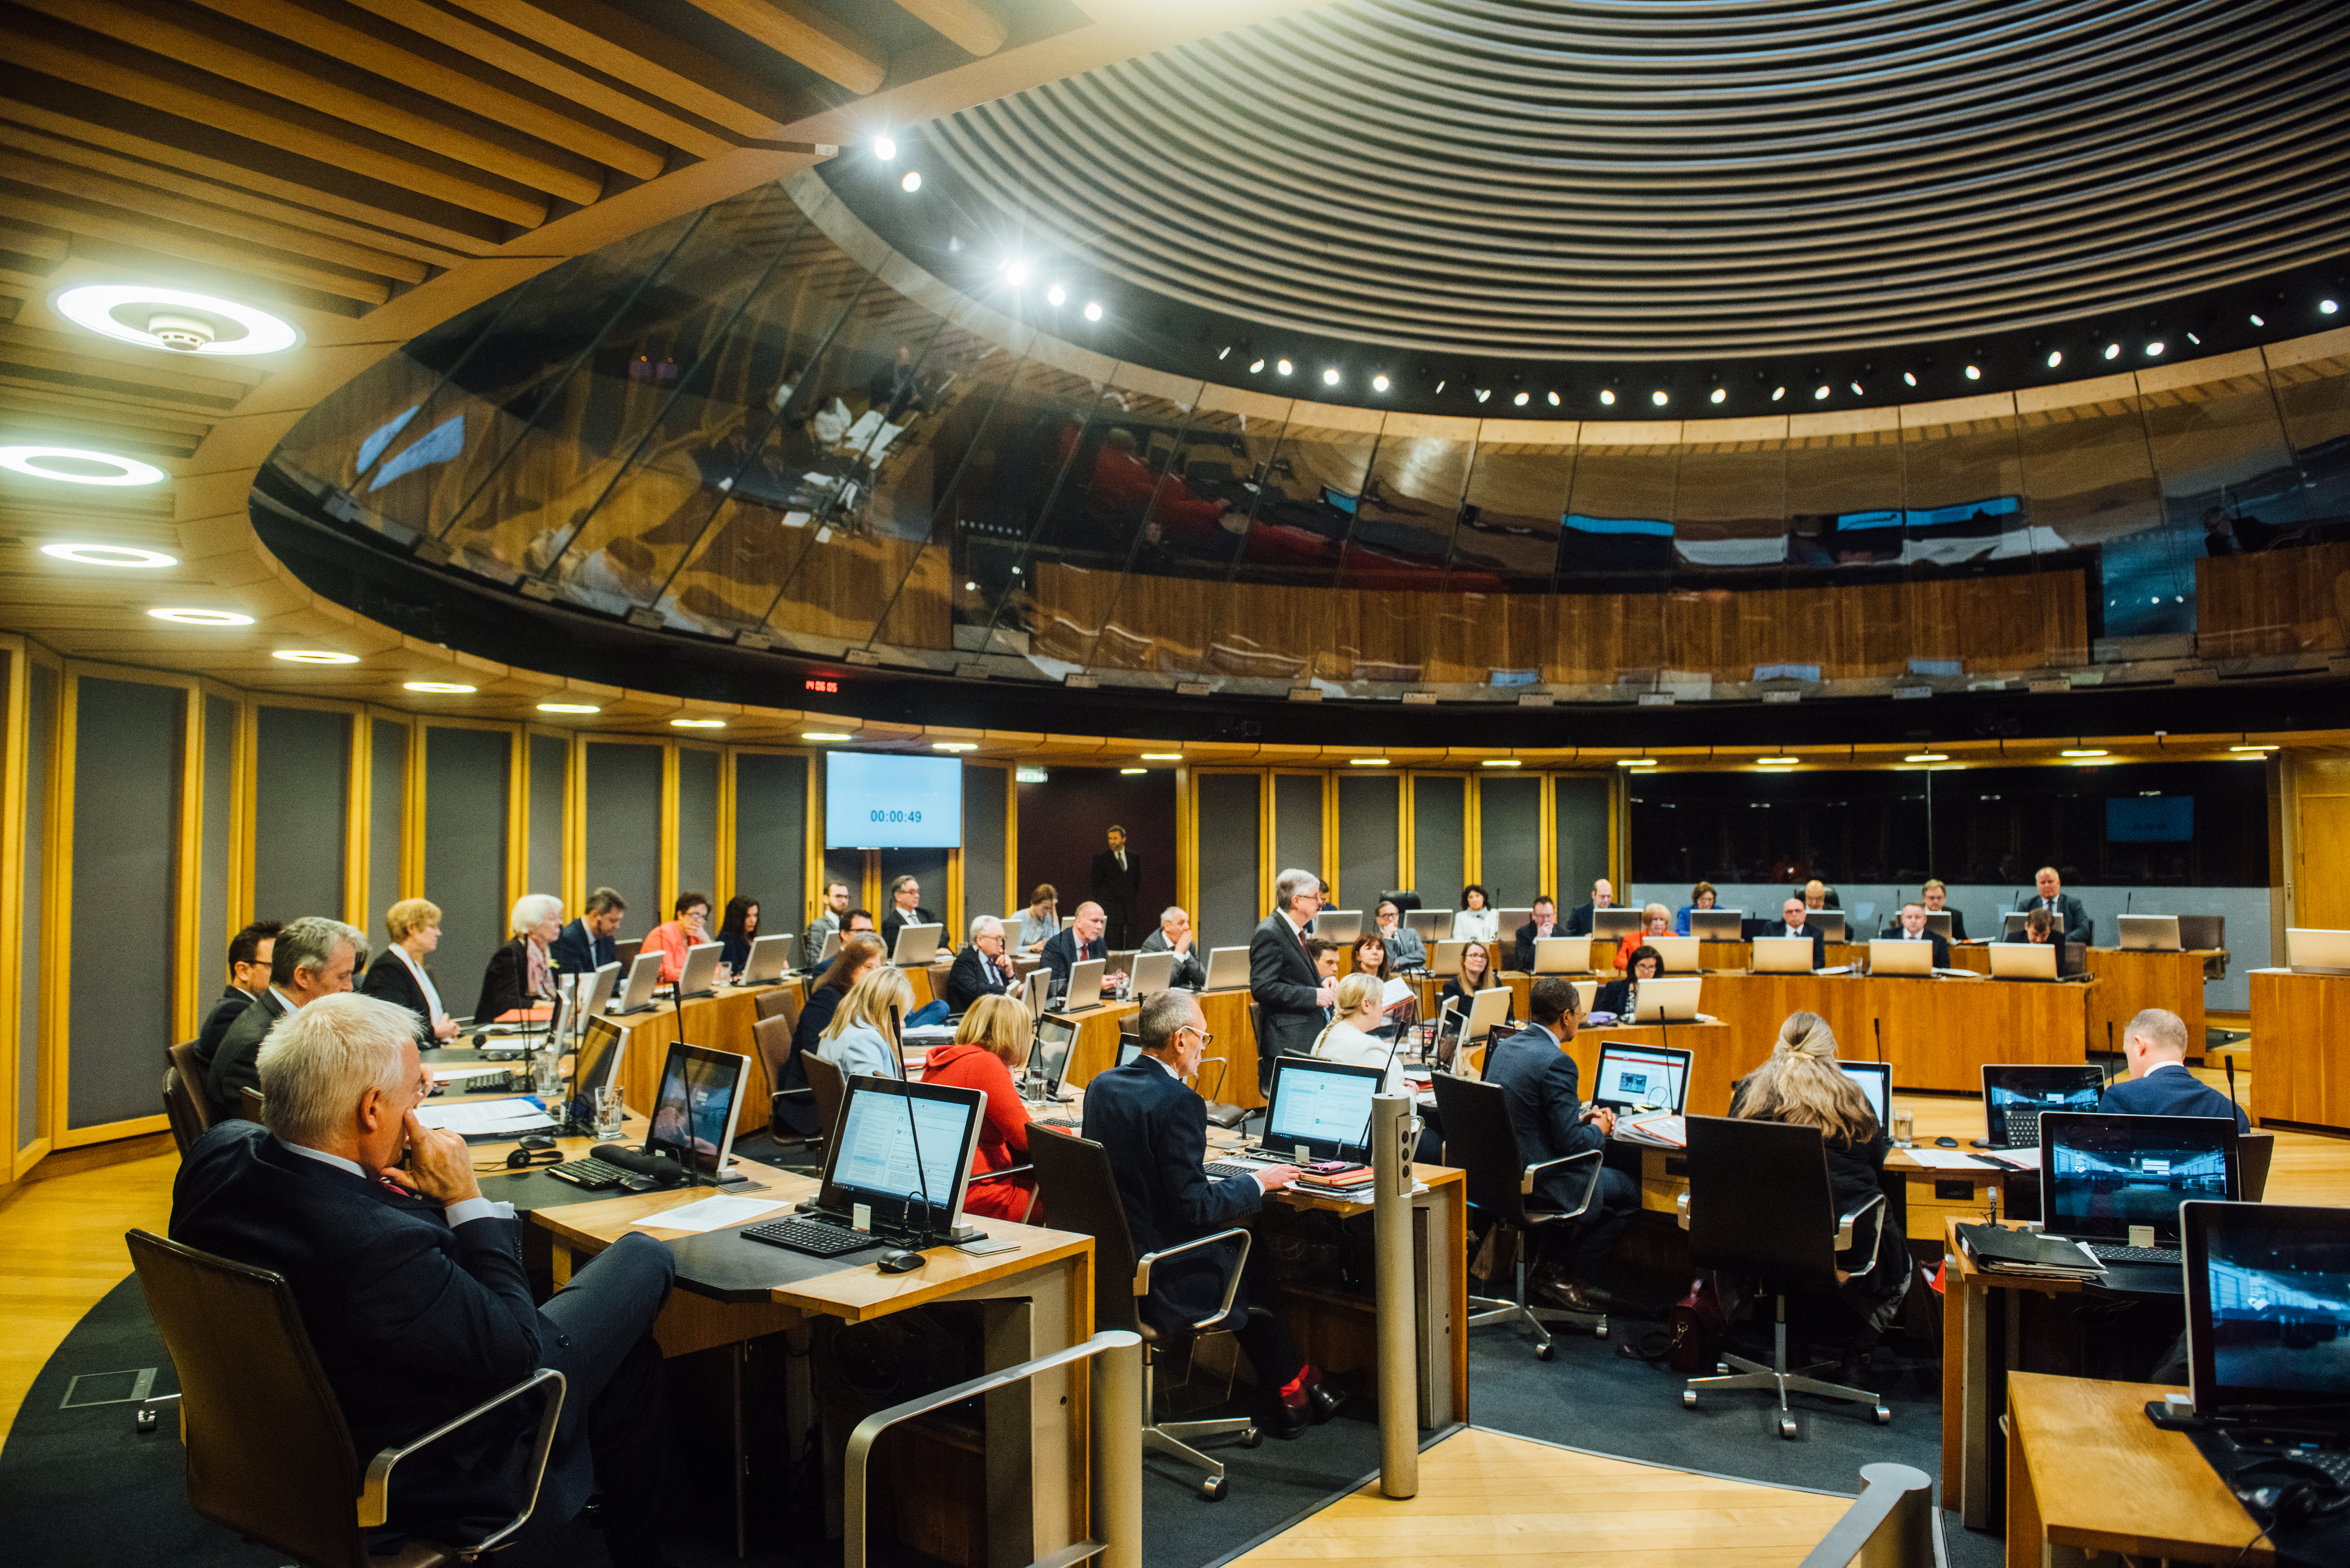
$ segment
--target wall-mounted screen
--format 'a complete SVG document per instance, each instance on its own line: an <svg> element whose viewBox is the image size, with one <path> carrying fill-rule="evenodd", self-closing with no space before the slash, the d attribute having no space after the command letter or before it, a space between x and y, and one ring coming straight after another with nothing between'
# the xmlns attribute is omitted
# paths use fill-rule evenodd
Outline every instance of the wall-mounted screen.
<svg viewBox="0 0 2350 1568"><path fill-rule="evenodd" d="M2136 797L2108 797L2106 801L2106 840L2111 843L2180 843L2193 839L2193 797L2185 794Z"/></svg>
<svg viewBox="0 0 2350 1568"><path fill-rule="evenodd" d="M961 847L962 804L961 763L957 759L836 752L826 754L826 847L830 848L957 848Z"/></svg>

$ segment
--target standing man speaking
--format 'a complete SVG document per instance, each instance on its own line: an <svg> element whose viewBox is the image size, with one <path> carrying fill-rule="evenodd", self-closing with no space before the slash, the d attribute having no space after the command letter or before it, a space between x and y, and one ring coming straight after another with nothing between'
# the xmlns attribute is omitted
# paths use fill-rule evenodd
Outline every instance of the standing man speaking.
<svg viewBox="0 0 2350 1568"><path fill-rule="evenodd" d="M1092 900L1101 906L1107 919L1105 942L1113 950L1134 949L1135 913L1140 899L1140 875L1138 857L1128 846L1128 835L1122 826L1111 826L1107 832L1107 848L1094 857L1091 869Z"/></svg>
<svg viewBox="0 0 2350 1568"><path fill-rule="evenodd" d="M1260 1092L1271 1082L1274 1060L1284 1052L1308 1055L1335 1001L1335 981L1323 977L1315 960L1305 946L1304 928L1319 913L1321 880L1313 871L1294 868L1282 871L1275 882L1275 910L1258 926L1249 944L1250 986L1261 1020L1257 1041Z"/></svg>

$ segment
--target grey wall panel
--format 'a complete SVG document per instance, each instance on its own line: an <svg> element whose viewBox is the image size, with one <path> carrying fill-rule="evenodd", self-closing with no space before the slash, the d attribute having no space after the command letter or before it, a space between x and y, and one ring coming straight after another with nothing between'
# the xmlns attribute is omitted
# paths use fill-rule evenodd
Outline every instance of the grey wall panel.
<svg viewBox="0 0 2350 1568"><path fill-rule="evenodd" d="M1555 892L1564 913L1588 900L1594 880L1609 874L1607 860L1610 783L1607 779L1562 776L1555 781L1555 828L1557 857Z"/></svg>
<svg viewBox="0 0 2350 1568"><path fill-rule="evenodd" d="M729 892L719 886L716 837L719 809L719 753L682 747L678 753L677 862L680 891L701 891L713 899L712 931Z"/></svg>
<svg viewBox="0 0 2350 1568"><path fill-rule="evenodd" d="M1420 891L1425 907L1449 907L1464 879L1466 861L1466 780L1457 777L1420 777L1411 780L1414 795L1414 845L1413 886Z"/></svg>
<svg viewBox="0 0 2350 1568"><path fill-rule="evenodd" d="M735 854L732 889L760 900L762 929L769 932L804 932L810 912L804 884L806 860L807 758L795 756L738 754L735 760Z"/></svg>
<svg viewBox="0 0 2350 1568"><path fill-rule="evenodd" d="M1208 947L1244 945L1267 910L1260 907L1260 780L1253 775L1207 774L1198 779L1197 855L1201 908L1193 914L1201 944Z"/></svg>
<svg viewBox="0 0 2350 1568"><path fill-rule="evenodd" d="M258 710L255 778L255 908L261 918L285 920L305 916L343 917L345 895L344 866L351 718L347 713L264 706Z"/></svg>
<svg viewBox="0 0 2350 1568"><path fill-rule="evenodd" d="M204 697L203 778L200 834L201 877L198 892L199 1020L208 1009L220 983L225 981L229 892L234 869L229 861L235 805L234 792L237 707L229 699Z"/></svg>
<svg viewBox="0 0 2350 1568"><path fill-rule="evenodd" d="M640 938L670 917L660 898L660 847L662 751L658 745L590 742L585 743L586 888L608 886L618 891L628 905L618 935Z"/></svg>
<svg viewBox="0 0 2350 1568"><path fill-rule="evenodd" d="M27 779L21 929L19 1038L16 1119L18 1148L29 1144L39 1135L41 1083L39 1023L45 990L41 960L45 932L47 856L52 815L49 788L58 704L58 677L54 670L36 664L27 670Z"/></svg>
<svg viewBox="0 0 2350 1568"><path fill-rule="evenodd" d="M569 758L569 744L558 736L533 735L529 739L527 880L531 890L560 894L564 885L563 867L565 787ZM567 909L566 917L576 916L580 911ZM598 884L588 883L590 892Z"/></svg>
<svg viewBox="0 0 2350 1568"><path fill-rule="evenodd" d="M1540 861L1541 780L1535 777L1482 778L1480 782L1480 877L1491 893L1492 906L1527 907L1537 891L1549 891ZM1460 884L1455 885L1440 899L1430 899L1431 907L1460 907ZM1423 881L1422 898L1429 898L1430 889Z"/></svg>
<svg viewBox="0 0 2350 1568"><path fill-rule="evenodd" d="M383 921L384 913L401 898L402 840L406 816L410 734L407 725L379 720L371 721L369 802L369 926L375 947L390 940Z"/></svg>
<svg viewBox="0 0 2350 1568"><path fill-rule="evenodd" d="M178 841L188 693L177 688L85 678L77 685L71 907L85 915L75 922L68 997L68 1128L88 1127L159 1113L156 1052L172 1042Z"/></svg>
<svg viewBox="0 0 2350 1568"><path fill-rule="evenodd" d="M1276 774L1274 778L1274 871L1293 867L1311 869L1329 880L1332 869L1324 865L1323 820L1323 780L1317 775Z"/></svg>
<svg viewBox="0 0 2350 1568"><path fill-rule="evenodd" d="M451 1013L468 1014L473 1010L488 960L505 937L509 907L505 888L511 739L504 732L434 726L425 735L425 794L424 895L442 909L442 940L431 968Z"/></svg>
<svg viewBox="0 0 2350 1568"><path fill-rule="evenodd" d="M1339 869L1335 880L1326 871L1325 879L1336 881L1338 907L1364 910L1367 919L1381 890L1397 886L1399 853L1400 806L1399 780L1388 776L1364 778L1342 777L1337 781Z"/></svg>
<svg viewBox="0 0 2350 1568"><path fill-rule="evenodd" d="M1006 915L1022 908L1015 894L1009 903L1004 893L1007 847L1004 829L1008 795L1013 787L1011 769L964 763L962 769L962 872L964 897L962 925L967 931L969 921L979 914Z"/></svg>

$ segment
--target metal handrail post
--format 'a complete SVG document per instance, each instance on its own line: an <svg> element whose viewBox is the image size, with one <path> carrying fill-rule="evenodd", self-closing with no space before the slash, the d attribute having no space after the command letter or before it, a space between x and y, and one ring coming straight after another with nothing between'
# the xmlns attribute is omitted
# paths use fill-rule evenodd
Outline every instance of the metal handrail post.
<svg viewBox="0 0 2350 1568"><path fill-rule="evenodd" d="M1805 1558L1801 1568L1845 1568L1856 1563L1862 1568L1935 1568L1941 1557L1937 1550L1932 1478L1911 1466L1878 1462L1860 1469L1865 1490Z"/></svg>
<svg viewBox="0 0 2350 1568"><path fill-rule="evenodd" d="M1374 1213L1376 1322L1382 1495L1395 1500L1416 1497L1418 1487L1419 1421L1416 1299L1412 1240L1414 1173L1411 1145L1417 1125L1410 1096L1380 1095L1373 1099Z"/></svg>

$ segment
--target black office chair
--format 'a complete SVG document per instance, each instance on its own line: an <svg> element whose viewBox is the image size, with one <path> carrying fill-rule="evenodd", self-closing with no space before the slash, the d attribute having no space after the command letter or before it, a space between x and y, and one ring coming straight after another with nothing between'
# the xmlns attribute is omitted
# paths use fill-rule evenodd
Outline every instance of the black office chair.
<svg viewBox="0 0 2350 1568"><path fill-rule="evenodd" d="M210 1128L209 1108L192 1085L201 1085L202 1072L193 1060L196 1042L191 1041L166 1047L166 1071L162 1082L162 1096L165 1112L179 1153L184 1160L192 1147Z"/></svg>
<svg viewBox="0 0 2350 1568"><path fill-rule="evenodd" d="M1191 1345L1230 1317L1252 1241L1247 1230L1236 1227L1138 1258L1106 1150L1099 1145L1062 1130L1031 1124L1028 1153L1041 1201L1054 1229L1090 1235L1095 1239L1096 1330L1124 1329L1139 1334L1144 1343L1144 1445L1210 1472L1199 1490L1211 1501L1226 1495L1226 1466L1185 1440L1236 1433L1245 1447L1254 1448L1262 1440L1253 1420L1243 1417L1164 1423L1155 1420L1155 1376L1158 1355L1172 1343ZM1152 1266L1167 1259L1234 1241L1238 1242L1224 1281L1222 1303L1216 1312L1180 1331L1162 1330L1141 1314L1139 1303L1148 1294Z"/></svg>
<svg viewBox="0 0 2350 1568"><path fill-rule="evenodd" d="M1382 889L1379 902L1393 901L1400 912L1406 914L1424 908L1421 898L1415 889Z"/></svg>
<svg viewBox="0 0 2350 1568"><path fill-rule="evenodd" d="M312 1568L425 1568L475 1557L507 1542L532 1516L566 1393L563 1374L546 1367L412 1442L375 1454L362 1469L335 1394L320 1366L292 1292L283 1277L134 1230L126 1238L150 1313L172 1361L182 1393L146 1402L140 1415L167 1401L180 1404L189 1504L195 1513ZM518 1514L475 1547L458 1548L411 1537L396 1554L372 1555L364 1532L386 1522L390 1482L398 1461L518 1397L543 1390L545 1401Z"/></svg>
<svg viewBox="0 0 2350 1568"><path fill-rule="evenodd" d="M1890 1422L1891 1410L1876 1393L1819 1380L1809 1375L1835 1363L1821 1363L1790 1371L1787 1363L1787 1297L1794 1291L1830 1293L1875 1268L1887 1200L1879 1192L1850 1214L1837 1214L1822 1137L1816 1127L1753 1120L1692 1116L1686 1117L1690 1256L1692 1266L1756 1278L1775 1302L1773 1361L1767 1366L1726 1354L1721 1375L1689 1379L1683 1397L1685 1407L1695 1407L1700 1390L1761 1388L1776 1392L1780 1436L1792 1440L1799 1432L1787 1397L1795 1392L1872 1406L1878 1424ZM1838 1268L1837 1254L1854 1249L1867 1262L1848 1272Z"/></svg>
<svg viewBox="0 0 2350 1568"><path fill-rule="evenodd" d="M1468 1326L1521 1320L1534 1330L1536 1359L1548 1361L1555 1352L1545 1319L1589 1328L1596 1338L1607 1338L1607 1316L1532 1305L1528 1296L1527 1255L1540 1227L1575 1220L1586 1212L1594 1198L1605 1154L1599 1148L1535 1163L1525 1162L1503 1087L1440 1072L1432 1080L1444 1137L1443 1161L1465 1171L1467 1202L1518 1235L1514 1298L1471 1297ZM1568 1170L1580 1179L1579 1199L1572 1210L1550 1210L1528 1206L1543 1174L1553 1169Z"/></svg>

